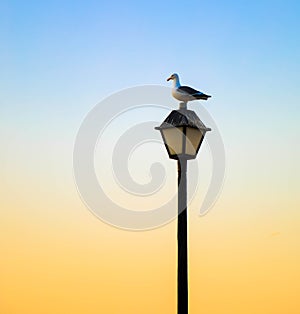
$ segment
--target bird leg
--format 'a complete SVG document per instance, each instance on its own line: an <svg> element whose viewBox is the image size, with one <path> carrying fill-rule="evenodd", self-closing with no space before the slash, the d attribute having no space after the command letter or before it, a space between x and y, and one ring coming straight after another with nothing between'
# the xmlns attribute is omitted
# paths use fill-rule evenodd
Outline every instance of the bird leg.
<svg viewBox="0 0 300 314"><path fill-rule="evenodd" d="M180 102L179 105L179 109L187 109L187 102Z"/></svg>

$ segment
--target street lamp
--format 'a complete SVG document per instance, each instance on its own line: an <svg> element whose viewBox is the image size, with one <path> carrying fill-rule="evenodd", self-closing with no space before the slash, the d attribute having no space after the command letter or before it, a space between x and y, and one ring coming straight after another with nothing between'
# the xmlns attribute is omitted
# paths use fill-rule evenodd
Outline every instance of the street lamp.
<svg viewBox="0 0 300 314"><path fill-rule="evenodd" d="M186 176L187 168L187 160L191 159L195 159L205 136L206 132L212 130L205 126L195 112L187 109L186 103L180 103L180 107L179 110L173 110L160 126L155 128L160 131L169 156L169 158L177 160L178 164L178 227L177 231L178 249L177 288L177 304L178 314L188 314L188 260L187 229L187 180Z"/></svg>

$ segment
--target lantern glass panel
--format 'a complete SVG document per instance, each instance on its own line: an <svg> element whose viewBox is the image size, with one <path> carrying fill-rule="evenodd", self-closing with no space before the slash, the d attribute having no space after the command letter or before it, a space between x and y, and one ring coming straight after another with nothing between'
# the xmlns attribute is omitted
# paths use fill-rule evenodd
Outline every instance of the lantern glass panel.
<svg viewBox="0 0 300 314"><path fill-rule="evenodd" d="M196 128L187 127L186 130L186 149L185 153L188 155L196 156L198 149L199 146L203 137L203 132L200 130Z"/></svg>
<svg viewBox="0 0 300 314"><path fill-rule="evenodd" d="M173 127L171 128L167 128L162 130L163 138L164 136L164 141L167 146L169 154L172 155L181 155L183 152L183 135L184 137L183 131L183 127Z"/></svg>

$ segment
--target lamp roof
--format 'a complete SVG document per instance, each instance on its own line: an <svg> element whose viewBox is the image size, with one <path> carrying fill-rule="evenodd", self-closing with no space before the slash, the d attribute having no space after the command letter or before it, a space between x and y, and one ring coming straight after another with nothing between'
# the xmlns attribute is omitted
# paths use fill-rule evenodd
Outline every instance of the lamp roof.
<svg viewBox="0 0 300 314"><path fill-rule="evenodd" d="M173 110L159 127L154 128L158 130L175 127L189 127L198 129L206 131L210 131L211 129L206 127L194 111L186 109L181 109L177 110Z"/></svg>

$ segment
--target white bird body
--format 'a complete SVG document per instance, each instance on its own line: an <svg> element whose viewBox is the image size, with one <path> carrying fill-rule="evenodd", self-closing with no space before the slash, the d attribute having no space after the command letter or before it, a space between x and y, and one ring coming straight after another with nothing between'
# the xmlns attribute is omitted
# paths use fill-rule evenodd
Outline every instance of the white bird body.
<svg viewBox="0 0 300 314"><path fill-rule="evenodd" d="M172 96L176 99L185 103L189 101L191 101L199 99L206 100L212 96L210 96L205 94L188 86L181 86L180 83L178 74L174 73L166 81L173 80Z"/></svg>
<svg viewBox="0 0 300 314"><path fill-rule="evenodd" d="M172 88L172 96L176 99L183 102L187 102L193 100L195 100L195 98L188 94L184 92L182 92L176 88Z"/></svg>

